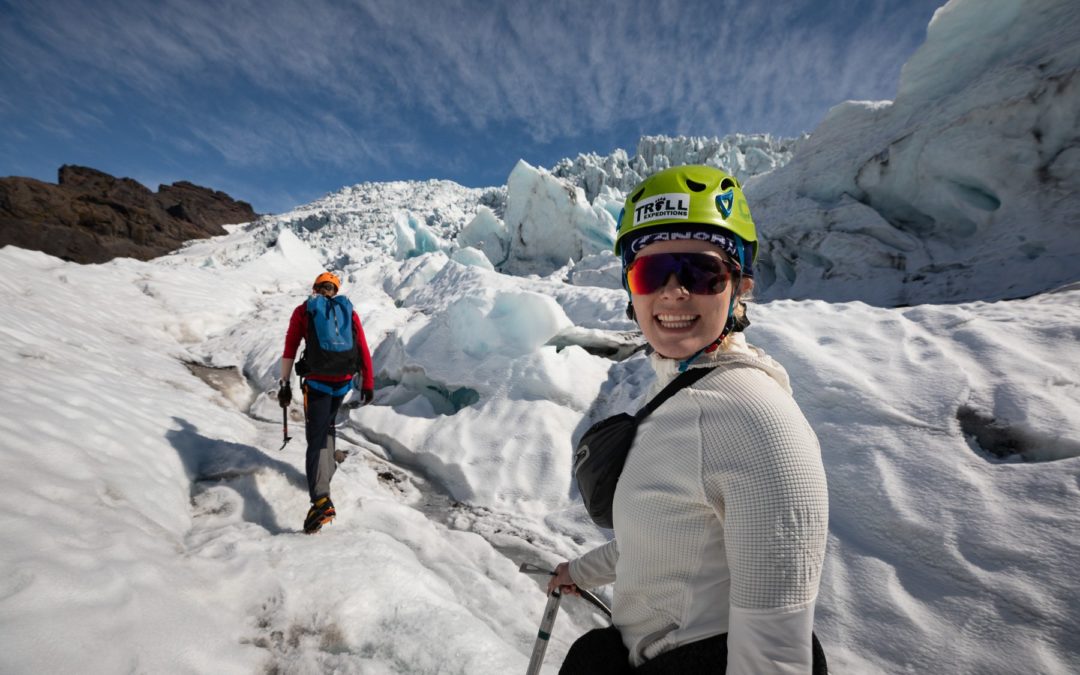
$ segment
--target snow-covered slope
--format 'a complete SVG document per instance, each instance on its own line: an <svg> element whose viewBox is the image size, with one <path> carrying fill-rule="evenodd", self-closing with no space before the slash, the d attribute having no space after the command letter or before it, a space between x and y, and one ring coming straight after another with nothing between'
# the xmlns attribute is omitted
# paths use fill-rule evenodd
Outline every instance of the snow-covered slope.
<svg viewBox="0 0 1080 675"><path fill-rule="evenodd" d="M545 602L539 581L517 573L517 562L551 565L607 539L586 517L570 476L571 443L595 420L640 405L652 379L609 250L619 185L605 181L591 201L585 171L562 178L522 162L504 188L474 190L439 181L357 185L288 214L261 220L154 261L81 266L10 247L0 250L0 543L0 672L441 673L523 673ZM943 293L949 304L887 309L857 301L781 300L751 305L748 337L788 367L797 400L820 437L830 489L830 536L816 624L834 673L1040 673L1064 675L1080 671L1080 587L1073 581L1080 549L1080 288L1077 284L1022 300L953 302L979 290L965 279L1047 282L1075 239L1064 235L1039 256L990 262L996 249L960 246L953 228L925 243L956 255L955 264L920 286L871 267L867 259L907 245L908 235L880 219L859 238L852 232L862 215L895 212L844 198L861 167L878 166L880 195L905 194L879 165L850 160L893 130L908 100L914 139L937 128L920 161L969 150L975 170L1000 164L1000 136L972 134L957 81L938 74L943 36L959 41L956 65L999 129L997 98L1025 50L1037 26L1057 45L1046 58L1046 73L1074 62L1067 3L960 1L939 12L926 48L911 62L896 104L840 106L787 167L750 179L774 271L786 241L803 242L830 223L849 228L800 251L786 292L845 293L857 282L823 266L834 256L865 272L860 297L890 305L901 292ZM326 266L340 271L374 351L377 391L374 404L340 416L338 445L349 453L332 484L340 517L315 538L298 532L307 506L300 407L288 410L291 439L283 448L282 413L272 393L289 313ZM1015 98L1016 111L1042 110L1047 144L1063 148L1047 167L1068 166L1073 80L1061 76L1052 106ZM574 638L603 621L587 605L565 599L543 672L552 674ZM1056 233L1076 210L1069 192L1043 215ZM1018 147L1027 147L1031 120L1017 114ZM1000 223L993 214L975 222L992 237ZM972 7L996 9L1002 31ZM841 186L832 204L813 188ZM1000 198L999 212L1015 214L1012 197ZM656 141L674 154L694 145ZM991 66L970 65L976 50Z"/></svg>
<svg viewBox="0 0 1080 675"><path fill-rule="evenodd" d="M289 313L325 260L345 257L339 250L319 251L270 221L147 263L124 260L82 267L11 247L0 250L0 293L9 319L0 330L0 538L0 672L205 672L522 673L545 599L536 581L515 572L520 561L549 565L604 541L606 535L588 522L569 475L572 441L597 418L639 406L652 377L643 354L626 357L640 341L622 313L622 291L564 283L559 276L522 278L452 261L439 251L399 260L381 249L344 267L345 288L362 316L376 358L376 404L341 417L339 445L350 453L332 484L340 518L316 538L298 532L307 505L301 437L282 447L281 416L271 391ZM1079 289L1019 301L889 310L853 303L779 301L751 308L750 338L787 365L800 403L821 439L830 486L832 523L817 624L835 672L1070 673L1080 664L1079 589L1072 581L1078 544L1080 483ZM549 652L550 674L576 635L602 622L588 607L567 598ZM292 409L289 430L302 437L300 409Z"/></svg>
<svg viewBox="0 0 1080 675"><path fill-rule="evenodd" d="M846 102L834 108L786 166L750 182L747 193L765 240L758 269L758 296L857 300L886 305L1022 297L1075 281L1080 275L1080 37L1080 13L1069 0L954 0L936 12L925 42L904 68L895 102Z"/></svg>

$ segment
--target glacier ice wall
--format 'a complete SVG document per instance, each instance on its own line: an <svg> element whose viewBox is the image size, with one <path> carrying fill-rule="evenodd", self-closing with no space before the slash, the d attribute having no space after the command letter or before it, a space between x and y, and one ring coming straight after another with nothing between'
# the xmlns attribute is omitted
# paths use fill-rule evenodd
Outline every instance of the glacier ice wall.
<svg viewBox="0 0 1080 675"><path fill-rule="evenodd" d="M747 194L764 240L757 275L759 298L818 298L835 301L854 300L890 305L1024 297L1077 280L1080 270L1080 86L1080 14L1073 3L1061 0L1000 1L953 0L934 15L924 44L905 66L895 102L847 102L835 107L786 166L749 182Z"/></svg>

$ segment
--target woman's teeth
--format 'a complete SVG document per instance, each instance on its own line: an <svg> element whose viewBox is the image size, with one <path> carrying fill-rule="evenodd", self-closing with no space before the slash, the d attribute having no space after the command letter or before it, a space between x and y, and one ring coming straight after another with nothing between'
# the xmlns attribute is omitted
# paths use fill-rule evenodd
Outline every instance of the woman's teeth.
<svg viewBox="0 0 1080 675"><path fill-rule="evenodd" d="M697 317L696 315L679 315L661 314L656 317L662 327L670 329L679 329L689 327Z"/></svg>

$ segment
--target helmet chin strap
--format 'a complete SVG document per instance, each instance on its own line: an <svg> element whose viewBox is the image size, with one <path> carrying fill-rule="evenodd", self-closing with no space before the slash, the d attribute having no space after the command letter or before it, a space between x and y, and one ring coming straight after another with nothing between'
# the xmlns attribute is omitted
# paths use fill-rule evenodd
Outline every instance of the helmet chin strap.
<svg viewBox="0 0 1080 675"><path fill-rule="evenodd" d="M694 360L703 353L710 351L719 346L731 331L736 319L729 309L729 315L724 328L719 337L696 352L685 360L680 361L678 371L681 373L686 371Z"/></svg>

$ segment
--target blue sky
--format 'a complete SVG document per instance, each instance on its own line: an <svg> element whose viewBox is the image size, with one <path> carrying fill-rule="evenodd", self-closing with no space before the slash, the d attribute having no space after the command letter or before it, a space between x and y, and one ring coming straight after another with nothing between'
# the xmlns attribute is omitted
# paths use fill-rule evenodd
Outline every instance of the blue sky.
<svg viewBox="0 0 1080 675"><path fill-rule="evenodd" d="M545 167L584 151L606 154L621 146L632 155L643 134L719 136L737 132L790 136L813 130L830 107L847 99L893 99L902 66L924 39L927 24L941 0L717 0L710 2L563 1L245 0L206 3L201 0L0 0L0 176L19 175L55 182L60 164L80 164L138 180L154 190L161 183L189 180L249 201L260 212L280 212L361 181L444 178L470 186L502 185L518 158Z"/></svg>

